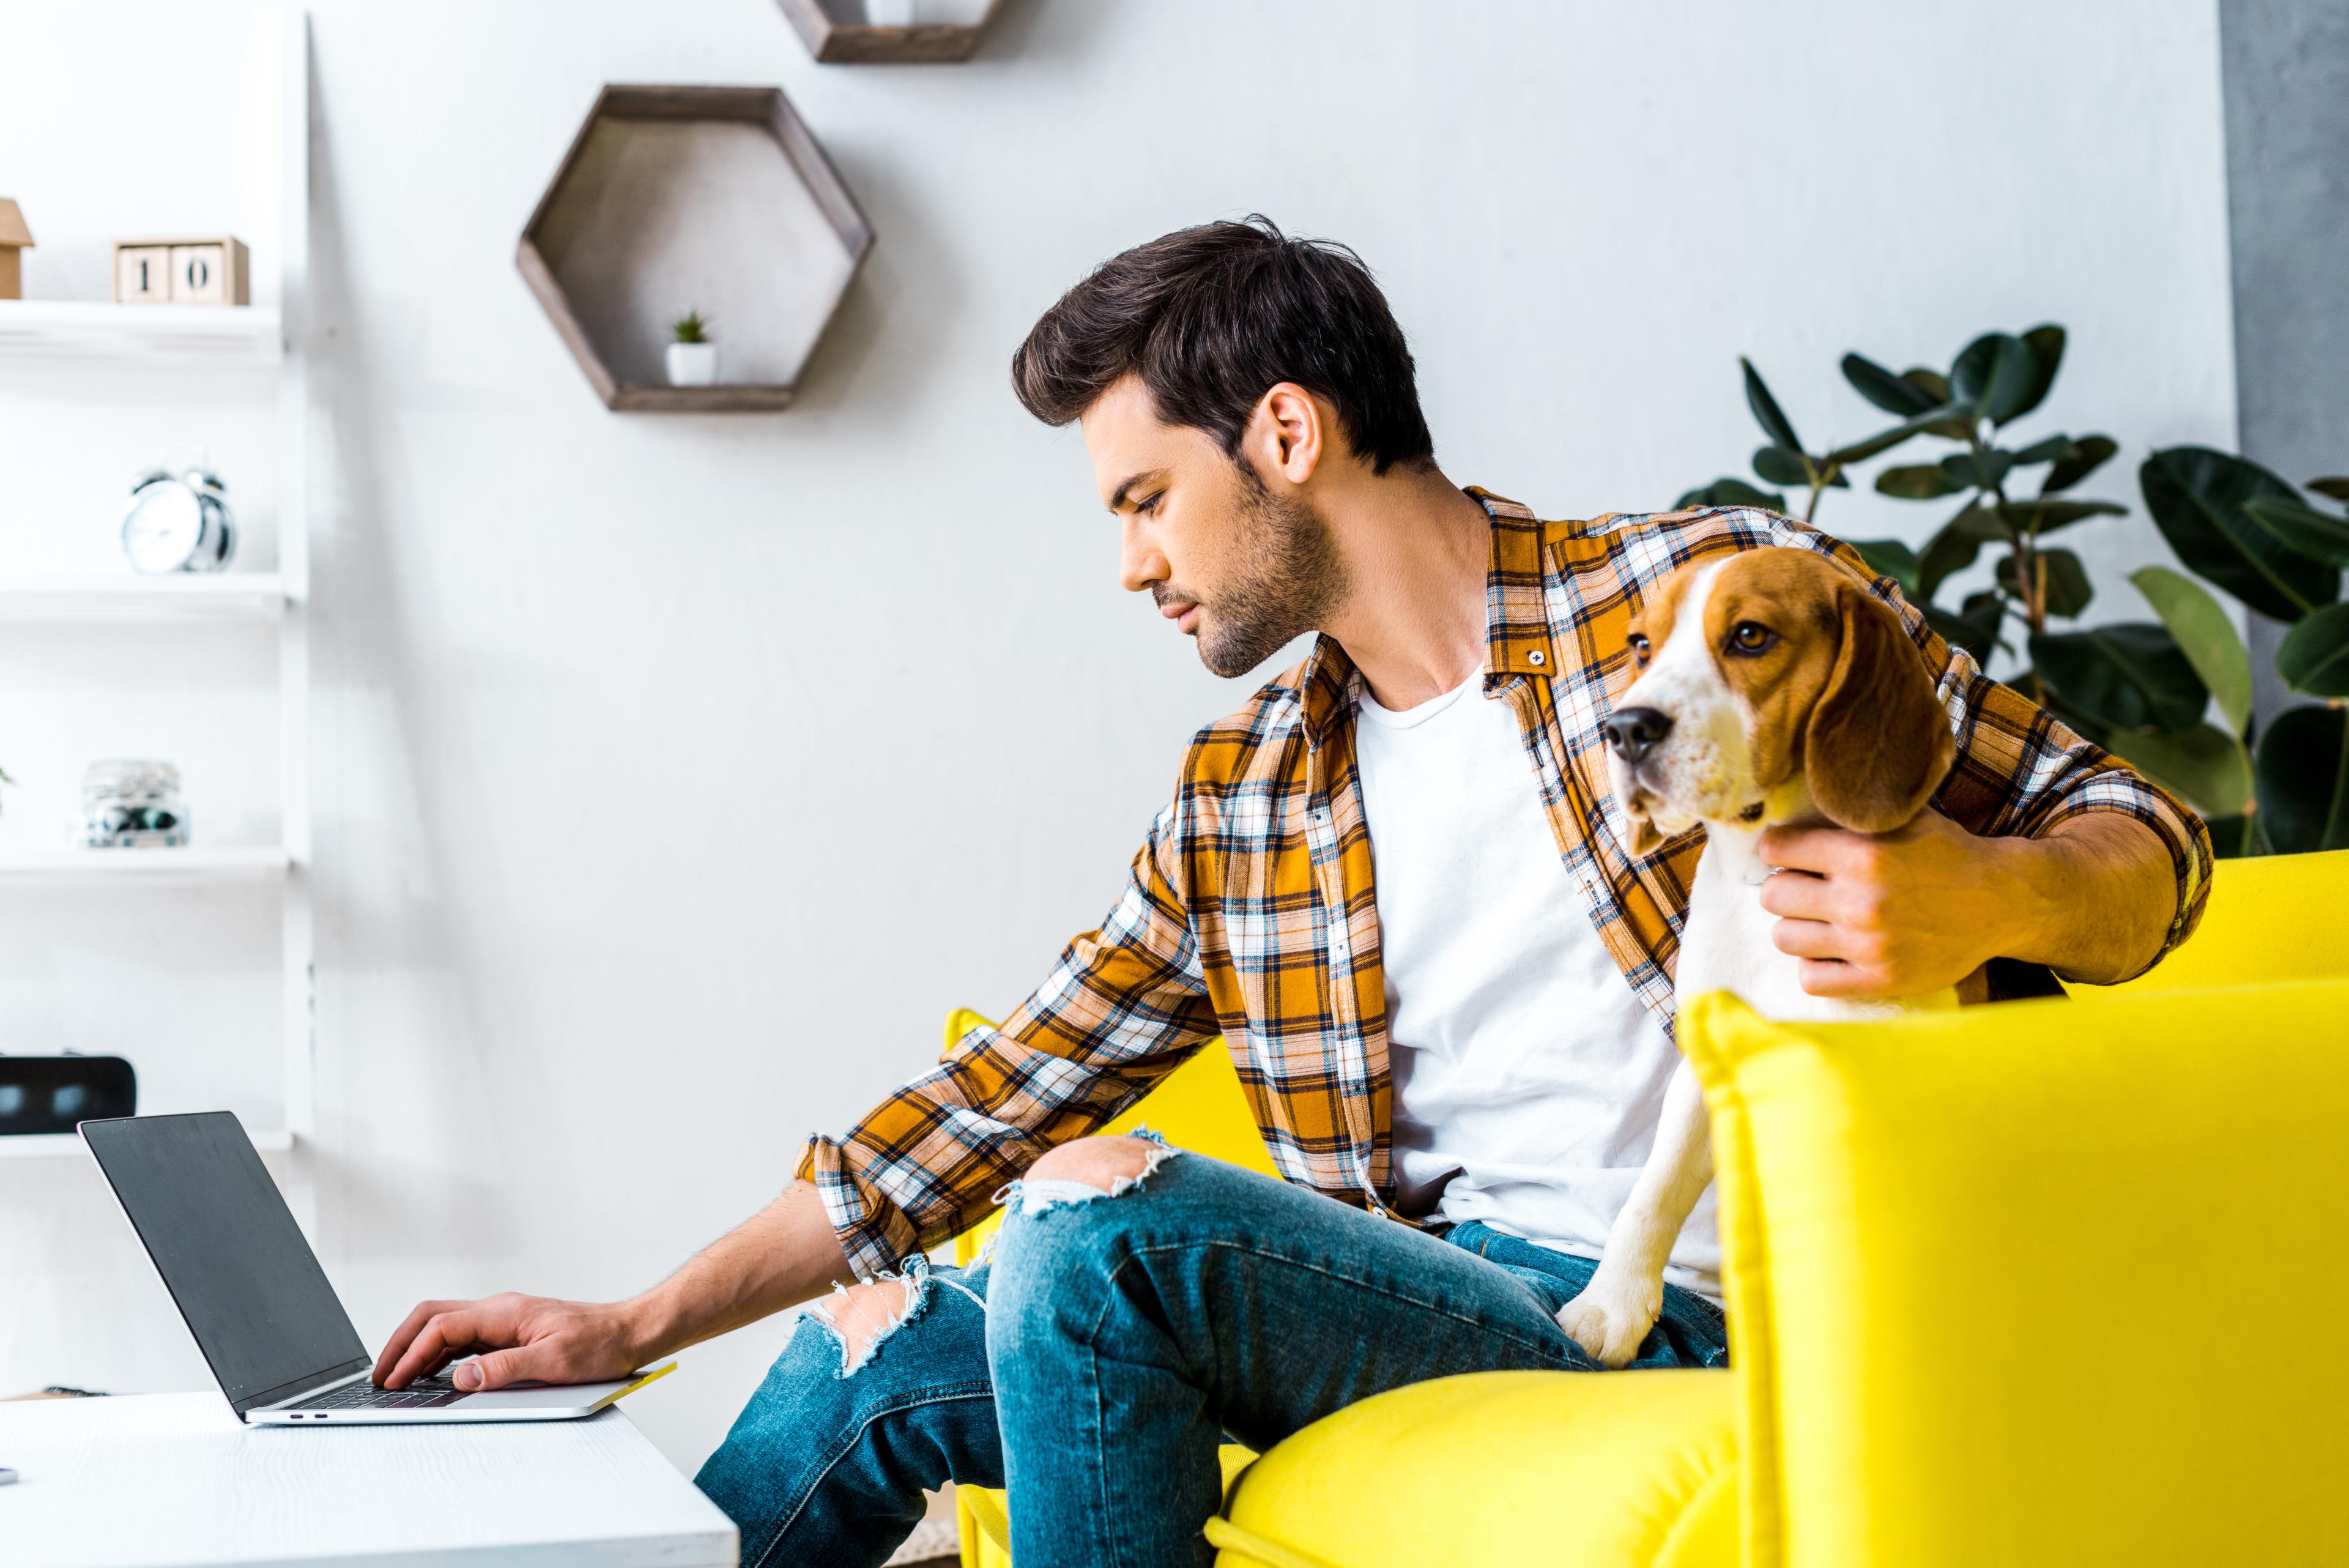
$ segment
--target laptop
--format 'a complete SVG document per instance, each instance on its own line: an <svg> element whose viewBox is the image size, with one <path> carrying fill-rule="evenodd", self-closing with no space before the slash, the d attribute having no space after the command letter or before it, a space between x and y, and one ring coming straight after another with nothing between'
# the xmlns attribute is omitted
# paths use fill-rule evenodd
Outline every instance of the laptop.
<svg viewBox="0 0 2349 1568"><path fill-rule="evenodd" d="M295 1426L567 1419L586 1417L673 1368L674 1363L633 1378L570 1386L524 1385L466 1394L440 1375L395 1392L374 1387L371 1360L310 1247L240 1123L231 1112L86 1120L78 1129L157 1268L231 1406L244 1423Z"/></svg>

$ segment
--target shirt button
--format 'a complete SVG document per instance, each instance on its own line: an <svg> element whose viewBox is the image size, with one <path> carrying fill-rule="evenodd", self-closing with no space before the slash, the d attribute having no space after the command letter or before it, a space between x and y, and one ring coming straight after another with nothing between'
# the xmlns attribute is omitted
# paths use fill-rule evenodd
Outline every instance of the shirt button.
<svg viewBox="0 0 2349 1568"><path fill-rule="evenodd" d="M1538 667L1546 663L1546 654L1540 650L1532 650L1526 656L1527 661L1531 664Z"/></svg>

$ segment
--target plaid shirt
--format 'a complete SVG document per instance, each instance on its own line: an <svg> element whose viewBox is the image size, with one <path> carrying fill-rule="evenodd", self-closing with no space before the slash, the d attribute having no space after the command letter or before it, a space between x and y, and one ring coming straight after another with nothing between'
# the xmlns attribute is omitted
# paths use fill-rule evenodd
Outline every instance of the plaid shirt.
<svg viewBox="0 0 2349 1568"><path fill-rule="evenodd" d="M1325 636L1305 661L1194 738L1173 803L1157 815L1123 895L1097 930L1076 938L1042 984L999 1029L976 1029L840 1137L813 1137L797 1174L815 1183L854 1269L868 1277L983 1219L994 1191L1051 1147L1097 1130L1216 1034L1225 1036L1272 1161L1287 1179L1392 1218L1392 1091L1373 864L1356 764L1353 720L1363 680L1341 649ZM1510 703L1558 846L1599 935L1629 983L1669 1031L1673 1018L1672 973L1701 829L1635 859L1607 779L1599 722L1634 675L1624 636L1643 595L1682 563L1764 545L1808 547L1841 564L1894 607L1934 666L1958 742L1957 763L1933 805L1974 835L2038 836L2085 812L2119 812L2147 825L2172 857L2178 898L2164 952L2192 930L2206 896L2211 856L2207 830L2192 813L1953 649L1848 547L1793 520L1756 509L1716 509L1546 524L1517 504L1473 490L1492 518L1485 696Z"/></svg>

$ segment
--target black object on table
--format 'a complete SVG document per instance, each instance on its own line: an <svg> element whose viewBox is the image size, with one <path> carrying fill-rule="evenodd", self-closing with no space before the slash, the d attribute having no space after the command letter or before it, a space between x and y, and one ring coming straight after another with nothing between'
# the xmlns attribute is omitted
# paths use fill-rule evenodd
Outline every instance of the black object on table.
<svg viewBox="0 0 2349 1568"><path fill-rule="evenodd" d="M80 1121L136 1115L136 1076L129 1061L113 1055L86 1055L70 1052L57 1055L0 1055L0 1136L73 1133Z"/></svg>

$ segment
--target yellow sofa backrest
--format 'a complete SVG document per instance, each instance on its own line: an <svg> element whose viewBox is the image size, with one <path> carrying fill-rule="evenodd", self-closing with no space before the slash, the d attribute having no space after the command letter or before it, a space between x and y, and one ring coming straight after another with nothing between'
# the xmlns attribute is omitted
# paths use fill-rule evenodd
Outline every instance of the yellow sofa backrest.
<svg viewBox="0 0 2349 1568"><path fill-rule="evenodd" d="M2054 1000L1852 1025L1774 1025L1722 993L1688 1004L1680 1034L1713 1108L1733 1365L1739 1376L1747 1568L1971 1568L1992 1563L2349 1563L2349 1510L2340 1499L2349 1365L2329 1344L2329 1306L2349 1295L2349 1251L2339 1237L2349 1192L2349 981L2110 996L2086 1007Z"/></svg>
<svg viewBox="0 0 2349 1568"><path fill-rule="evenodd" d="M2072 987L2075 995L2102 996L2253 983L2349 978L2349 919L2344 919L2344 898L2349 898L2349 850L2228 860L2217 864L2203 920L2196 934L2147 974L2115 988Z"/></svg>

